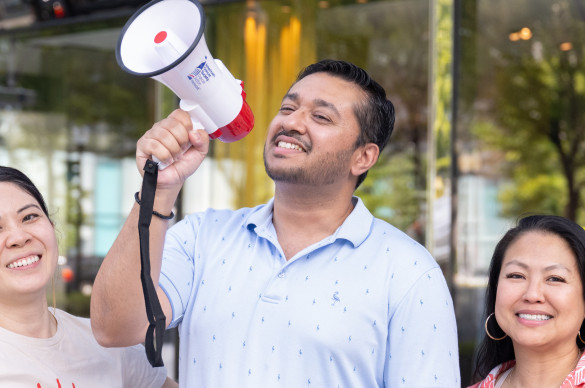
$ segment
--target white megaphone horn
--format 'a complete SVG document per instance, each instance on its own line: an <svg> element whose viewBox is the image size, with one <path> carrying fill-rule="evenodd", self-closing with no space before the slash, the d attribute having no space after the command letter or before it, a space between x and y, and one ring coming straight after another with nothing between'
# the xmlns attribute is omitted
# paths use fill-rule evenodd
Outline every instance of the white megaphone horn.
<svg viewBox="0 0 585 388"><path fill-rule="evenodd" d="M134 75L153 78L171 89L180 98L180 108L190 113L194 128L204 128L211 138L227 142L237 141L247 135L253 129L254 119L251 109L247 103L242 81L236 80L221 61L212 57L207 47L204 37L205 16L201 4L195 0L153 0L142 7L128 20L120 35L116 50L116 59L123 70ZM159 164L159 168L167 167Z"/></svg>

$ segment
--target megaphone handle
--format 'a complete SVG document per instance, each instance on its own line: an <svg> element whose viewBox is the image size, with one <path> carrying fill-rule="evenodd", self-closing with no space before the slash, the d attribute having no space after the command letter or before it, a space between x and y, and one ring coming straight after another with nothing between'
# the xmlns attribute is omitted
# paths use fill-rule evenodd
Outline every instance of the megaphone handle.
<svg viewBox="0 0 585 388"><path fill-rule="evenodd" d="M163 170L171 164L166 164L161 161L155 156L153 154L152 159L158 166L158 171ZM196 129L202 129L203 127L201 123L197 121L193 118L193 115L191 115L191 120L193 124L193 128ZM190 145L184 149L181 153L181 155L185 153L191 146Z"/></svg>
<svg viewBox="0 0 585 388"><path fill-rule="evenodd" d="M167 166L168 168L169 164L165 164L160 161L157 157L153 156L152 157L153 161L158 164L158 170L164 170Z"/></svg>

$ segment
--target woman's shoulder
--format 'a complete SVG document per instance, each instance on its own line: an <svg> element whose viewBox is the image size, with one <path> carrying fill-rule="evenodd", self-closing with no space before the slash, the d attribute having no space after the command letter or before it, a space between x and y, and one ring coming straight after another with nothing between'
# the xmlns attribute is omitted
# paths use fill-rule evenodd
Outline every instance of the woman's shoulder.
<svg viewBox="0 0 585 388"><path fill-rule="evenodd" d="M54 315L58 323L58 326L62 326L68 330L76 329L82 331L91 331L90 319L85 317L76 316L69 313L65 311L57 308L54 312Z"/></svg>

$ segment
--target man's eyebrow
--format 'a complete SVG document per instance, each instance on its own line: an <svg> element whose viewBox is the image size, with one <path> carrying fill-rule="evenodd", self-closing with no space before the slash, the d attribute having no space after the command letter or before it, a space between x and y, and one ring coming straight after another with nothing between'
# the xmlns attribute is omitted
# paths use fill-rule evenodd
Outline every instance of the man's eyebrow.
<svg viewBox="0 0 585 388"><path fill-rule="evenodd" d="M314 105L331 109L333 111L335 115L340 116L340 114L335 105L329 102L322 99L314 99L313 102ZM294 102L298 102L299 100L299 95L296 93L288 93L283 97L283 101L287 100L287 99L292 101Z"/></svg>
<svg viewBox="0 0 585 388"><path fill-rule="evenodd" d="M334 112L335 116L336 114L339 118L340 114L336 107L331 103L327 101L320 99L319 99L312 100L316 106L320 106L331 109Z"/></svg>
<svg viewBox="0 0 585 388"><path fill-rule="evenodd" d="M295 102L297 102L299 98L298 94L296 93L286 93L282 100L283 101L287 99L291 100Z"/></svg>

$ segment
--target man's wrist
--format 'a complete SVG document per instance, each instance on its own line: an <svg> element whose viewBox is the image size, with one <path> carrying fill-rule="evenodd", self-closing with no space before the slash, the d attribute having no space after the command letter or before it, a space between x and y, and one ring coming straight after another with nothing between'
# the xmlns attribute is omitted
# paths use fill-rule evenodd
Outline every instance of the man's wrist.
<svg viewBox="0 0 585 388"><path fill-rule="evenodd" d="M173 211L172 210L167 214L169 215L165 215L153 209L152 214L157 217L164 220L168 220L173 219L175 215ZM140 196L140 192L136 192L134 196L135 200L139 206L141 203Z"/></svg>

